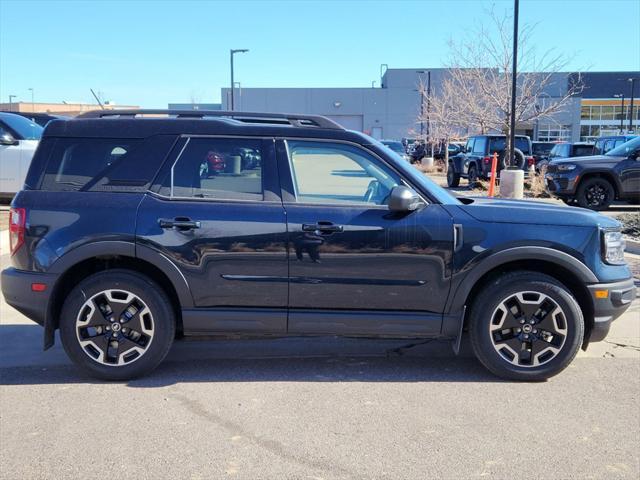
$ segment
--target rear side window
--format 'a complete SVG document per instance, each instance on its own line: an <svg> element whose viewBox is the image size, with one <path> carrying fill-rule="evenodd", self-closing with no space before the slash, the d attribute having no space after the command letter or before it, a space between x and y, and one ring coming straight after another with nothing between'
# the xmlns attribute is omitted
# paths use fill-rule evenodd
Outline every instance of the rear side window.
<svg viewBox="0 0 640 480"><path fill-rule="evenodd" d="M172 168L171 173L159 192L165 196L205 198L228 200L263 200L263 161L262 140L247 139L199 138L190 138Z"/></svg>
<svg viewBox="0 0 640 480"><path fill-rule="evenodd" d="M480 155L484 155L487 141L487 137L480 137L476 138L475 143L473 149L473 153L476 154Z"/></svg>
<svg viewBox="0 0 640 480"><path fill-rule="evenodd" d="M589 156L593 154L593 146L589 145L575 145L574 148L574 156Z"/></svg>
<svg viewBox="0 0 640 480"><path fill-rule="evenodd" d="M142 141L138 139L105 139L83 138L59 138L56 143L46 168L41 188L48 191L69 191L88 190L101 179L106 176L124 162L128 162Z"/></svg>
<svg viewBox="0 0 640 480"><path fill-rule="evenodd" d="M115 138L61 138L45 137L40 145L47 144L47 152L48 162L44 171L41 188L50 191L78 191L143 192L147 190L176 140L176 135L153 135L145 139ZM43 170L38 167L38 174Z"/></svg>

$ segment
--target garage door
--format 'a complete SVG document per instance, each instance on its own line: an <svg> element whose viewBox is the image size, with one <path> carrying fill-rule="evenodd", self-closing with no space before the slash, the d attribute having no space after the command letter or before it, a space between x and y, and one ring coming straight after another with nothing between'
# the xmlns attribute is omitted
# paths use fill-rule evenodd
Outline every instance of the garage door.
<svg viewBox="0 0 640 480"><path fill-rule="evenodd" d="M362 132L363 130L363 115L326 115L326 117L331 119L335 121L345 128L351 130Z"/></svg>

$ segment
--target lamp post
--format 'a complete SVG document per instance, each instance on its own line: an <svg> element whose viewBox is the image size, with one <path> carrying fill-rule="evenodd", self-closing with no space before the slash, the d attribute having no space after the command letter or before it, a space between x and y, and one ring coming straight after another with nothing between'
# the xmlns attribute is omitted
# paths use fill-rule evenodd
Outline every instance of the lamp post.
<svg viewBox="0 0 640 480"><path fill-rule="evenodd" d="M632 133L634 131L633 128L634 106L635 83L635 82L638 78L633 77L635 78L629 78L628 80L631 84L630 107L629 116L629 120L628 124L629 128L629 133Z"/></svg>
<svg viewBox="0 0 640 480"><path fill-rule="evenodd" d="M620 121L620 134L624 134L624 117L625 119L624 112L624 94L620 93L621 94L616 94L612 96L615 98L620 98L621 100L621 105L620 103L621 108Z"/></svg>
<svg viewBox="0 0 640 480"><path fill-rule="evenodd" d="M16 98L16 95L9 95L9 111L11 112L13 111L12 107L13 99Z"/></svg>
<svg viewBox="0 0 640 480"><path fill-rule="evenodd" d="M510 122L510 132L508 158L508 165L513 165L515 146L515 119L517 75L517 57L518 33L519 0L514 0L514 20L513 47L512 74L511 97Z"/></svg>
<svg viewBox="0 0 640 480"><path fill-rule="evenodd" d="M230 110L233 111L234 109L234 54L239 53L245 53L249 51L248 49L230 49L230 70L231 76L231 95Z"/></svg>
<svg viewBox="0 0 640 480"><path fill-rule="evenodd" d="M31 94L32 112L35 113L34 96L34 89L32 88L28 88L28 89L31 93Z"/></svg>

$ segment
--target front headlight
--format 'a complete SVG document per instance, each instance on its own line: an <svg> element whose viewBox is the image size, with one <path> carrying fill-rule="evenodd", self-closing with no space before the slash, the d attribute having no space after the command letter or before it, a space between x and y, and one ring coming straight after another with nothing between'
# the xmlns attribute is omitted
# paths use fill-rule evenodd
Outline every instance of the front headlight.
<svg viewBox="0 0 640 480"><path fill-rule="evenodd" d="M557 166L557 171L571 171L575 169L577 165L573 164L560 164L558 165Z"/></svg>
<svg viewBox="0 0 640 480"><path fill-rule="evenodd" d="M604 231L602 238L603 257L606 263L617 265L623 264L625 263L624 254L626 243L622 234L620 231Z"/></svg>

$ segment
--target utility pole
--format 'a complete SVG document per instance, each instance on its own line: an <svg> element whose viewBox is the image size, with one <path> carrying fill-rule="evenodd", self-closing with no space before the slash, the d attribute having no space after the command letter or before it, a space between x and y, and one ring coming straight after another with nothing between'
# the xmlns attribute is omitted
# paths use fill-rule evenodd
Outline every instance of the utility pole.
<svg viewBox="0 0 640 480"><path fill-rule="evenodd" d="M638 78L633 77L635 78L629 78L628 81L631 82L630 108L628 126L629 130L629 134L634 132L633 128L634 108L635 83L635 82Z"/></svg>
<svg viewBox="0 0 640 480"><path fill-rule="evenodd" d="M614 98L620 98L621 100L621 105L620 124L620 134L624 134L624 121L625 117L624 112L624 94L620 93L620 94L613 95Z"/></svg>
<svg viewBox="0 0 640 480"><path fill-rule="evenodd" d="M34 89L32 88L28 88L28 89L31 93L32 112L33 113L35 113L34 96Z"/></svg>
<svg viewBox="0 0 640 480"><path fill-rule="evenodd" d="M13 111L12 107L13 99L16 98L16 95L9 95L9 111L11 112Z"/></svg>
<svg viewBox="0 0 640 480"><path fill-rule="evenodd" d="M429 143L430 139L430 107L431 85L431 73L429 70L427 73L428 76L427 81L427 140Z"/></svg>
<svg viewBox="0 0 640 480"><path fill-rule="evenodd" d="M249 51L248 49L230 49L230 67L231 85L230 110L234 112L234 91L235 87L234 80L234 54L239 53L245 53Z"/></svg>
<svg viewBox="0 0 640 480"><path fill-rule="evenodd" d="M515 127L516 123L515 119L517 79L517 58L518 34L519 0L514 0L514 22L513 45L512 74L511 102L510 117L510 132L508 156L508 161L507 165L511 165L513 164L515 148Z"/></svg>

